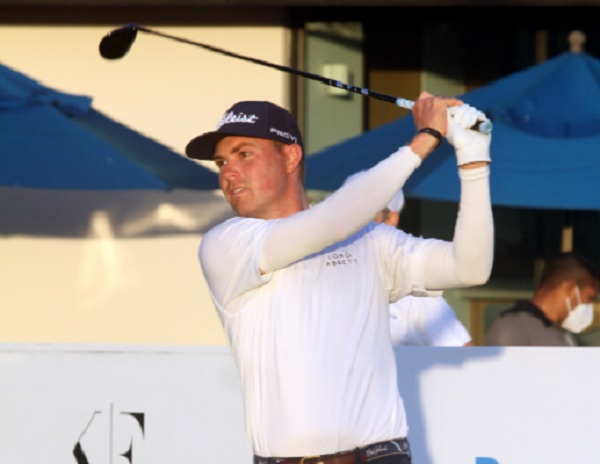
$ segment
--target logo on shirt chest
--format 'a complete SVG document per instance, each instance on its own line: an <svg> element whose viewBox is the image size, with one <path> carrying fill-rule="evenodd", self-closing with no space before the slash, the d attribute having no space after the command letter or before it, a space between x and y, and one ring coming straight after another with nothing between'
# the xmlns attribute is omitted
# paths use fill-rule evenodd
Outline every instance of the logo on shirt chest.
<svg viewBox="0 0 600 464"><path fill-rule="evenodd" d="M334 252L325 254L325 267L333 267L345 265L354 264L358 262L358 260L351 252L345 251L347 252Z"/></svg>

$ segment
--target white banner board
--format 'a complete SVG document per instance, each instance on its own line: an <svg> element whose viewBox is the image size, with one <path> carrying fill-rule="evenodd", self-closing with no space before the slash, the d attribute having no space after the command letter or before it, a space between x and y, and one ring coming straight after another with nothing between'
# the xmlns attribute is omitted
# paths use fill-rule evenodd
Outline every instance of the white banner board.
<svg viewBox="0 0 600 464"><path fill-rule="evenodd" d="M206 463L251 464L252 455L245 440L243 410L237 372L227 347L42 345L0 344L0 464L202 464ZM413 464L596 464L600 455L600 442L596 437L600 424L600 348L412 348L396 349L400 390L404 398L410 427L409 438L413 453Z"/></svg>
<svg viewBox="0 0 600 464"><path fill-rule="evenodd" d="M198 348L125 346L92 348L78 345L70 346L36 346L31 349L1 349L0 354L0 464L157 464L250 463L252 456L245 442L241 396L238 377L230 353L222 347L202 347Z"/></svg>

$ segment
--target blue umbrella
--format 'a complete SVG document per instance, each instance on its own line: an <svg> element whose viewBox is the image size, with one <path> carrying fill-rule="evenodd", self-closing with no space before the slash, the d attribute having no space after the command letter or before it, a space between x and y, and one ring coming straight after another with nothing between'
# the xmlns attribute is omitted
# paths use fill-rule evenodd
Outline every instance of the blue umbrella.
<svg viewBox="0 0 600 464"><path fill-rule="evenodd" d="M146 137L106 116L92 107L90 97L66 94L44 86L32 79L5 66L0 65L0 186L25 188L114 190L147 189L169 190L174 189L210 190L218 188L216 173L178 154L156 141Z"/></svg>
<svg viewBox="0 0 600 464"><path fill-rule="evenodd" d="M493 121L492 152L491 197L494 205L545 209L600 210L600 191L597 187L600 170L600 61L585 53L566 52L540 64L502 78L460 96L466 102L484 111ZM410 140L415 130L411 114L403 118L323 150L307 158L306 186L311 189L335 190L354 172L369 168ZM404 190L407 197L458 202L460 189L456 171L456 163L451 147L445 142L437 149L408 180Z"/></svg>

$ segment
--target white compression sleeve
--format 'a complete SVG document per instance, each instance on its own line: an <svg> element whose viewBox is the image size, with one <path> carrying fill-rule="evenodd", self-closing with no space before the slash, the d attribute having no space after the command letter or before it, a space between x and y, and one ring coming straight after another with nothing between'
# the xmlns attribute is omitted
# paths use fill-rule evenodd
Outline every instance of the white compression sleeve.
<svg viewBox="0 0 600 464"><path fill-rule="evenodd" d="M260 264L261 272L269 272L282 268L304 257L348 237L369 223L375 216L393 197L416 168L421 164L421 160L410 148L405 146L360 175L356 176L323 201L308 209L286 218L275 220L264 242Z"/></svg>
<svg viewBox="0 0 600 464"><path fill-rule="evenodd" d="M458 215L452 242L437 241L429 250L424 269L426 289L432 290L463 287L484 284L488 279L492 269L494 250L494 231L489 184L489 166L473 169L459 169L459 175L461 183L461 194Z"/></svg>

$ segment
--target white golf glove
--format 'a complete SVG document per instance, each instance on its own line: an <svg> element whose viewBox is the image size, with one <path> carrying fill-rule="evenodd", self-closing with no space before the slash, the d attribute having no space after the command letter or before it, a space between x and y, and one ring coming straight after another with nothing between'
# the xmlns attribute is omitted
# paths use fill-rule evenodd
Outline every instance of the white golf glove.
<svg viewBox="0 0 600 464"><path fill-rule="evenodd" d="M477 121L487 121L485 114L473 107L467 104L449 108L448 113L448 128L446 137L448 141L454 148L456 152L457 162L458 166L477 161L484 161L491 162L490 154L491 134L485 134L469 128L474 126Z"/></svg>

